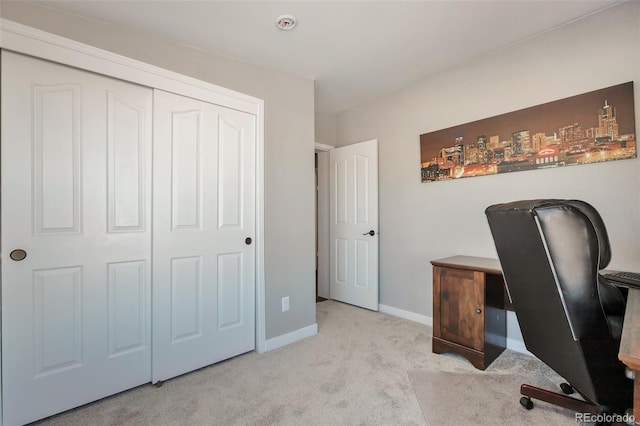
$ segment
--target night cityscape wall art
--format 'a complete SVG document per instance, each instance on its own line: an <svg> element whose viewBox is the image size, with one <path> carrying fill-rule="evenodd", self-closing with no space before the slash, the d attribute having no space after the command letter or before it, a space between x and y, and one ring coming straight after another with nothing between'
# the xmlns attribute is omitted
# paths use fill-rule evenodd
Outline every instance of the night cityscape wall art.
<svg viewBox="0 0 640 426"><path fill-rule="evenodd" d="M636 158L637 153L634 104L633 81L614 86L441 130L420 135L421 161L421 182L429 182L504 173Z"/></svg>

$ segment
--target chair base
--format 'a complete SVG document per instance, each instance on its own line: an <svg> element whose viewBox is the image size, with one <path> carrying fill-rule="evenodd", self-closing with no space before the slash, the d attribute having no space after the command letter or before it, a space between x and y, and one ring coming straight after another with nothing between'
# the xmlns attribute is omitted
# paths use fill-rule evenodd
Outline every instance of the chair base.
<svg viewBox="0 0 640 426"><path fill-rule="evenodd" d="M566 395L526 384L522 384L521 387L520 392L523 396L542 401L580 413L599 414L599 408L596 404L570 397Z"/></svg>

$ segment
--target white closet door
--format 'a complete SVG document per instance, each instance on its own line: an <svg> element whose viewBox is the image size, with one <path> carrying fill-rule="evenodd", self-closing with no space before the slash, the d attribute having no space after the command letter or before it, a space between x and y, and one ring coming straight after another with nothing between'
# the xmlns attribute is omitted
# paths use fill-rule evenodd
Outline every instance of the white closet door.
<svg viewBox="0 0 640 426"><path fill-rule="evenodd" d="M2 56L2 150L1 154L2 252L2 383L4 424L24 424L150 381L150 223L152 90L146 88L71 68L3 51ZM24 250L27 257L20 261L20 251Z"/></svg>
<svg viewBox="0 0 640 426"><path fill-rule="evenodd" d="M255 173L256 129L255 115L157 90L154 94L153 287L153 382L164 380L254 349L255 339Z"/></svg>

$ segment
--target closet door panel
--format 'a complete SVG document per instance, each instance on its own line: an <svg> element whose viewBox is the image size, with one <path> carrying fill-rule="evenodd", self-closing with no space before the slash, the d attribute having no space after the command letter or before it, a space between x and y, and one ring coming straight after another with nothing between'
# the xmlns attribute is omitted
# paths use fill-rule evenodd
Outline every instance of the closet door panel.
<svg viewBox="0 0 640 426"><path fill-rule="evenodd" d="M213 104L157 90L154 94L154 172L153 263L153 382L164 380L254 349L255 341L255 245L245 243L247 236L255 240L255 147L256 133L254 116Z"/></svg>
<svg viewBox="0 0 640 426"><path fill-rule="evenodd" d="M110 91L107 95L108 121L108 224L109 232L129 232L133 231L144 232L146 226L145 219L147 207L144 200L149 197L145 184L149 179L146 175L145 134L145 109L122 98Z"/></svg>
<svg viewBox="0 0 640 426"><path fill-rule="evenodd" d="M80 163L81 111L81 86L64 84L52 85L33 84L33 155L34 203L33 210L37 234L52 233L76 233L80 231L80 198L81 178Z"/></svg>
<svg viewBox="0 0 640 426"><path fill-rule="evenodd" d="M113 262L107 265L108 271L108 319L109 357L124 356L136 351L148 351L147 341L148 337L147 328L149 324L147 317L148 313L147 282L147 266L145 261Z"/></svg>
<svg viewBox="0 0 640 426"><path fill-rule="evenodd" d="M9 52L2 51L2 150L1 154L2 334L2 382L3 416L5 424L24 424L150 381L150 224L152 90L132 84ZM23 249L27 256L22 260L12 260L11 251Z"/></svg>
<svg viewBox="0 0 640 426"><path fill-rule="evenodd" d="M204 111L200 110L180 112L173 112L171 119L171 191L172 201L171 205L173 229L201 229L202 189L203 185L202 164L203 126L202 118Z"/></svg>

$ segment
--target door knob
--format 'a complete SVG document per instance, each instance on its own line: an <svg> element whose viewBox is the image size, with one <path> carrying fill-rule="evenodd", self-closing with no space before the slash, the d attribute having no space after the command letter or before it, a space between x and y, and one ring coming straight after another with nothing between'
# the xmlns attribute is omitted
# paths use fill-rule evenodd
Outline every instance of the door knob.
<svg viewBox="0 0 640 426"><path fill-rule="evenodd" d="M21 249L16 249L11 252L9 257L13 260L16 261L20 261L24 260L27 256L27 254L25 250Z"/></svg>
<svg viewBox="0 0 640 426"><path fill-rule="evenodd" d="M368 235L373 236L375 235L375 231L373 230L369 230L371 231L361 234L364 235Z"/></svg>
<svg viewBox="0 0 640 426"><path fill-rule="evenodd" d="M474 311L478 314L481 314L482 310L478 308L479 309L477 309Z"/></svg>
<svg viewBox="0 0 640 426"><path fill-rule="evenodd" d="M252 238L248 237L245 240L245 244L247 245L251 245L252 243Z"/></svg>

